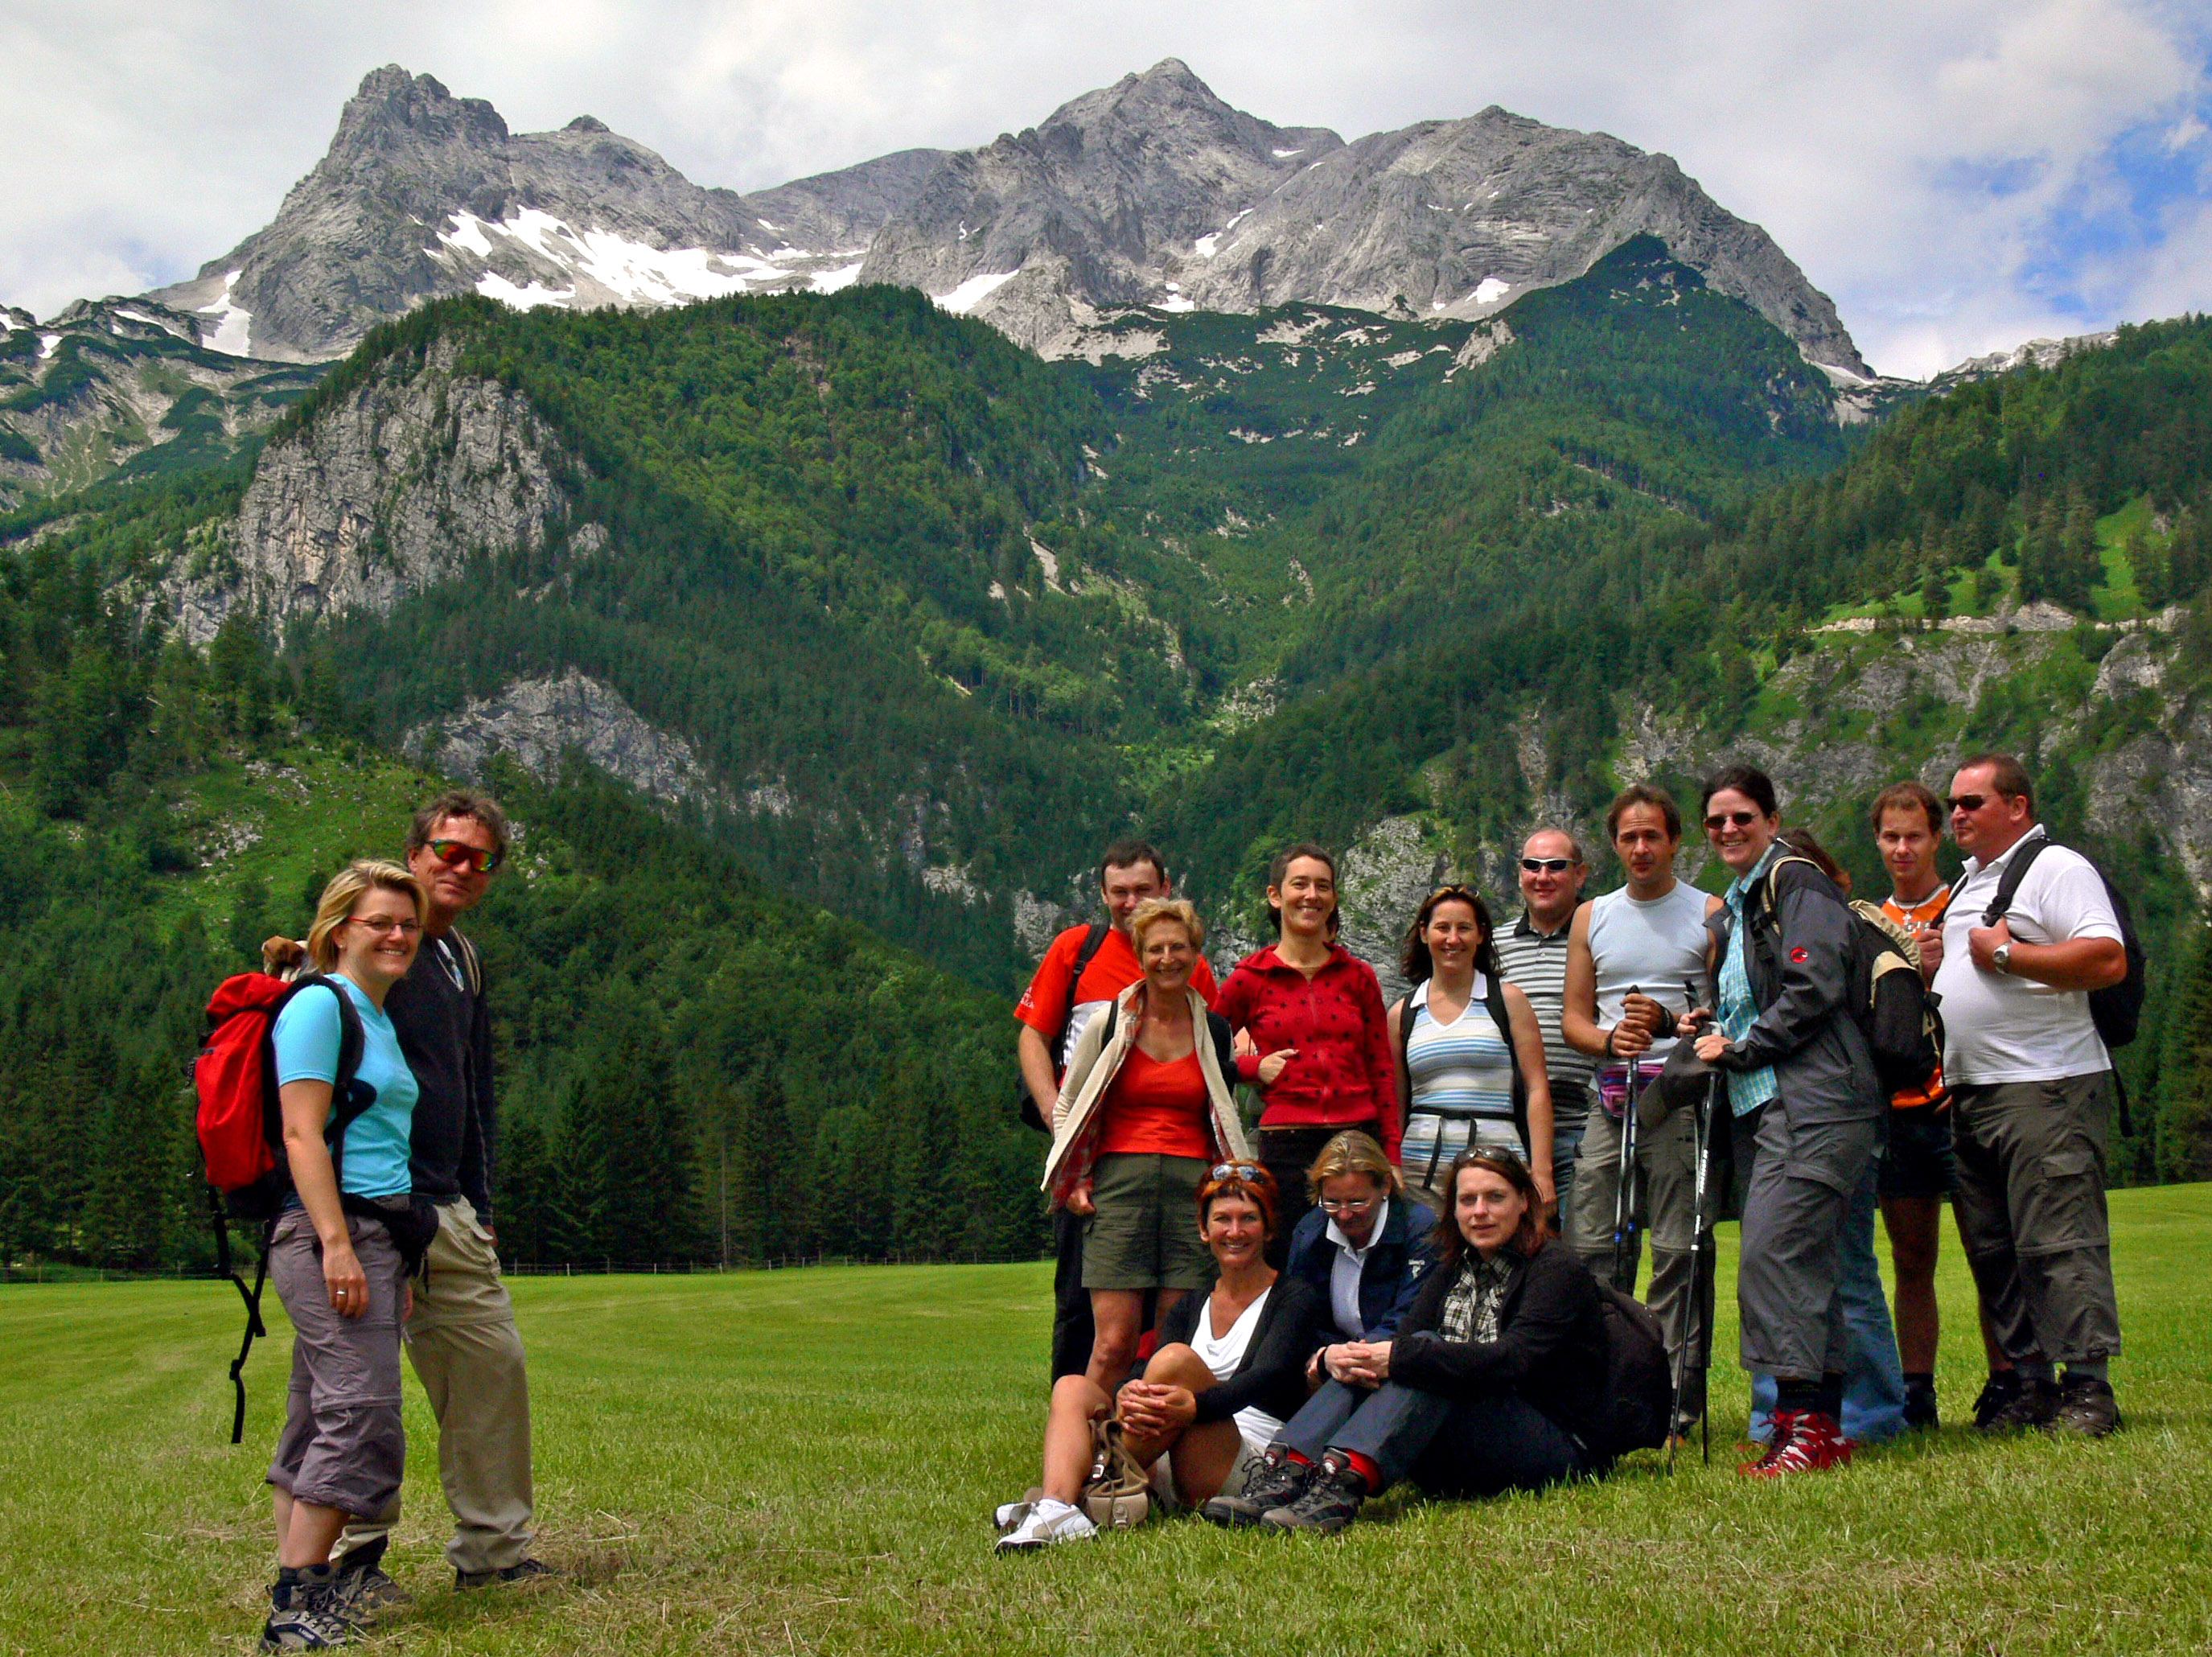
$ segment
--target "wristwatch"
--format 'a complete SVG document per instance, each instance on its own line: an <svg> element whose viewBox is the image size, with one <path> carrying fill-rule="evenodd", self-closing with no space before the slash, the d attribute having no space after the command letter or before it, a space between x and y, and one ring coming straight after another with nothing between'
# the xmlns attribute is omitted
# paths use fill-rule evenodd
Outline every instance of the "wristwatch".
<svg viewBox="0 0 2212 1657"><path fill-rule="evenodd" d="M1991 960L1995 969L2001 974L2010 975L2010 961L2011 942L2008 941L1998 945L1992 950Z"/></svg>

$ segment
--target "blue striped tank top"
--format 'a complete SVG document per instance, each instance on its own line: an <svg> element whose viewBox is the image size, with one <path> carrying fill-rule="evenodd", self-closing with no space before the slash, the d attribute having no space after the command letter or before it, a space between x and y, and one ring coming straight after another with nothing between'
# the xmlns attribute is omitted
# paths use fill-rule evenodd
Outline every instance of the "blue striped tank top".
<svg viewBox="0 0 2212 1657"><path fill-rule="evenodd" d="M1413 1097L1401 1148L1401 1170L1417 1185L1439 1176L1471 1142L1525 1152L1513 1109L1513 1053L1485 1005L1488 986L1484 974L1476 974L1469 1003L1456 1020L1440 1024L1428 1005L1430 985L1425 980L1409 993L1410 1020L1406 1028L1407 1065Z"/></svg>

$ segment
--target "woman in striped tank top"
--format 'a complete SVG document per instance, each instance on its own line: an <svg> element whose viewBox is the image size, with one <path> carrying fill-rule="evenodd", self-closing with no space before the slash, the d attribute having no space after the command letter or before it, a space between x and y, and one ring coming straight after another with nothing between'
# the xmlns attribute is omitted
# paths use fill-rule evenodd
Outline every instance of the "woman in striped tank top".
<svg viewBox="0 0 2212 1657"><path fill-rule="evenodd" d="M1552 1110L1540 1028L1524 992L1501 979L1487 907L1470 888L1455 885L1439 888L1424 901L1407 935L1401 969L1413 988L1390 1013L1390 1032L1400 1069L1400 1097L1408 1102L1400 1151L1400 1168L1409 1191L1435 1205L1446 1200L1439 1187L1457 1155L1468 1149L1504 1149L1529 1164L1547 1209L1555 1200L1552 1181ZM1494 1007L1505 1015L1502 1029Z"/></svg>

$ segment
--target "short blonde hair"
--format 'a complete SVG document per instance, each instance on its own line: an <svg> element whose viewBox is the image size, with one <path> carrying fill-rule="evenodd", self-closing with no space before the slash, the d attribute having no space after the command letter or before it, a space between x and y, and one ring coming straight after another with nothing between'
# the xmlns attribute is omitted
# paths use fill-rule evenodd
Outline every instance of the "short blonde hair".
<svg viewBox="0 0 2212 1657"><path fill-rule="evenodd" d="M1182 925L1194 950L1201 950L1206 930L1193 904L1187 900L1164 897L1148 899L1135 908L1128 926L1133 949L1141 953L1146 934L1152 926L1167 920Z"/></svg>
<svg viewBox="0 0 2212 1657"><path fill-rule="evenodd" d="M356 859L331 878L322 892L307 939L308 957L318 970L328 973L336 967L338 954L334 938L337 928L351 916L352 910L363 895L378 889L404 894L413 902L418 922L427 915L428 896L423 886L405 866L386 859Z"/></svg>
<svg viewBox="0 0 2212 1657"><path fill-rule="evenodd" d="M1373 1179L1388 1196L1401 1195L1404 1188L1401 1176L1375 1138L1363 1132L1349 1129L1329 1139L1306 1173L1310 1199L1317 1203L1326 1180L1349 1175L1360 1175Z"/></svg>

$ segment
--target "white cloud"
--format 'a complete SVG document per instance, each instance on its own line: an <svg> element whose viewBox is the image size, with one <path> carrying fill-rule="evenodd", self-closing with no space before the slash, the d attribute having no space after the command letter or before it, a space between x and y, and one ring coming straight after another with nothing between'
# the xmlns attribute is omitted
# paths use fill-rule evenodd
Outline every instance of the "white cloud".
<svg viewBox="0 0 2212 1657"><path fill-rule="evenodd" d="M494 103L516 130L544 130L588 111L707 183L752 189L908 146L960 147L1037 122L1060 101L1170 55L1182 56L1228 100L1280 124L1328 124L1347 136L1498 104L1551 123L1599 129L1674 156L1728 208L1763 224L1838 305L1869 358L1886 369L1925 372L2038 330L2065 331L2212 303L2201 220L2183 205L2154 209L2134 252L2077 257L2051 228L2062 210L2131 210L2109 162L2113 144L2139 130L2183 157L2203 153L2207 47L2203 16L2148 0L1872 0L1850 7L1749 0L1560 0L1540 9L1493 0L1231 0L1204 9L1158 0L1041 8L1013 0L665 0L650 9L599 0L497 0L473 6L325 0L254 8L218 0L12 0L0 23L0 296L47 313L78 294L132 289L190 272L260 225L326 145L340 106L366 70L392 60ZM2070 299L2042 276L2057 257L2078 264Z"/></svg>

